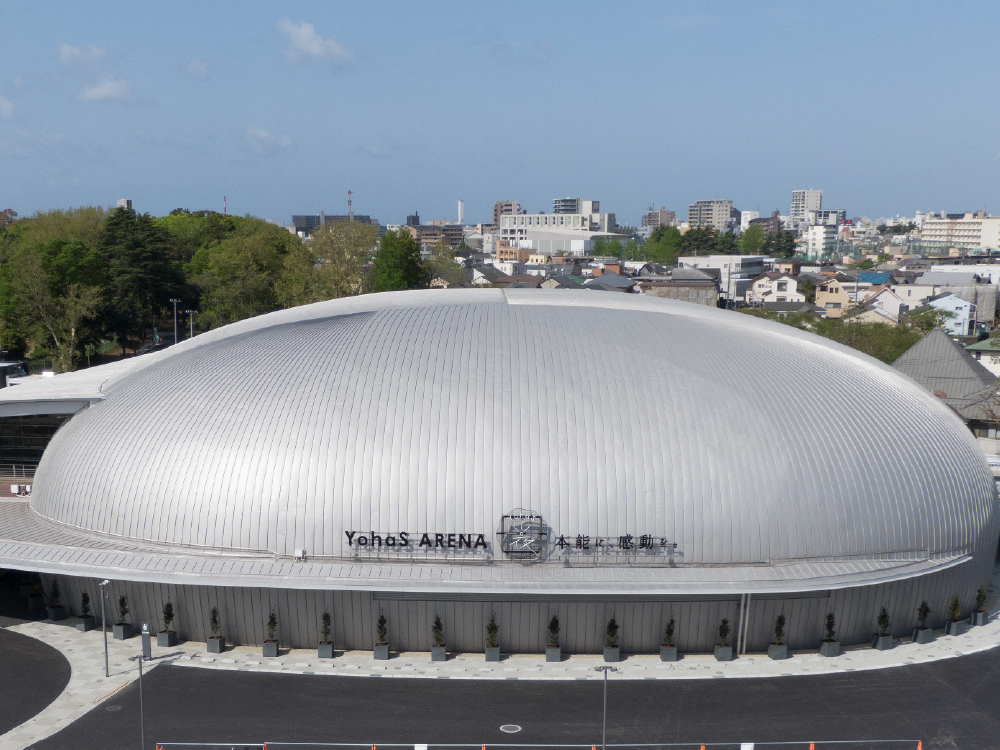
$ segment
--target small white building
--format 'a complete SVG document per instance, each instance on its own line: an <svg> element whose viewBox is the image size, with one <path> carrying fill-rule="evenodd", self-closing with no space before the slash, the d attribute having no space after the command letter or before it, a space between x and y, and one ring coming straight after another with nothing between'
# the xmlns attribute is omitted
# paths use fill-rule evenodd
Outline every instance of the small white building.
<svg viewBox="0 0 1000 750"><path fill-rule="evenodd" d="M950 317L943 323L943 327L951 336L967 336L975 332L975 312L976 306L950 292L946 292L927 299L926 304L931 307L950 313Z"/></svg>
<svg viewBox="0 0 1000 750"><path fill-rule="evenodd" d="M811 258L819 258L826 257L834 253L836 248L837 232L837 225L811 225L806 231L805 235L807 242L807 255Z"/></svg>
<svg viewBox="0 0 1000 750"><path fill-rule="evenodd" d="M678 267L701 269L716 269L720 271L720 296L726 298L742 296L736 292L739 286L738 281L745 282L744 286L748 285L751 280L761 275L764 271L764 256L722 255L711 255L707 256L686 256L678 257Z"/></svg>
<svg viewBox="0 0 1000 750"><path fill-rule="evenodd" d="M769 272L761 275L752 280L752 284L746 295L748 304L762 304L766 302L786 302L803 303L807 301L805 295L798 290L798 280L792 275L779 272Z"/></svg>

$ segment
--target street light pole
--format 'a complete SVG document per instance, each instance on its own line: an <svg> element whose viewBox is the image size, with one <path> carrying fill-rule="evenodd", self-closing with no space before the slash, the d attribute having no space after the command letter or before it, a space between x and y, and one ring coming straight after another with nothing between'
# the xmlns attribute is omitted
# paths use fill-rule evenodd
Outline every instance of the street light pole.
<svg viewBox="0 0 1000 750"><path fill-rule="evenodd" d="M595 667L595 671L604 672L603 707L602 732L602 750L606 750L606 728L607 706L607 686L608 672L618 672L617 668L606 665Z"/></svg>
<svg viewBox="0 0 1000 750"><path fill-rule="evenodd" d="M101 604L102 626L102 633L104 641L105 667L106 677L109 677L109 668L108 651L105 610L106 587L110 582L109 580L105 580L99 583L99 587L101 588Z"/></svg>
<svg viewBox="0 0 1000 750"><path fill-rule="evenodd" d="M143 697L143 675L142 668L143 656L141 654L137 656L129 657L130 662L138 660L139 668L139 678L140 686L139 690L140 694L140 727L141 739L140 750L145 749L144 734L144 720Z"/></svg>
<svg viewBox="0 0 1000 750"><path fill-rule="evenodd" d="M190 331L190 338L193 338L193 316L199 312L196 310L187 309L185 312L189 317Z"/></svg>
<svg viewBox="0 0 1000 750"><path fill-rule="evenodd" d="M182 301L178 299L171 299L170 302L173 303L174 323L174 344L178 343L178 330L177 305Z"/></svg>

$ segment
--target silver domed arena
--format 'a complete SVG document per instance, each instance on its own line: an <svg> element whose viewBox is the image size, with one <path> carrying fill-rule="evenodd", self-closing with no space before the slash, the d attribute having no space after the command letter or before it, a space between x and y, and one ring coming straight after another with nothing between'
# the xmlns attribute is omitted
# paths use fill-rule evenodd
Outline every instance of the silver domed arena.
<svg viewBox="0 0 1000 750"><path fill-rule="evenodd" d="M489 616L495 615L504 652L544 651L549 620L557 614L565 653L599 653L609 618L617 619L623 653L654 653L671 618L681 652L710 652L725 617L740 651L761 651L773 640L775 617L785 614L790 649L818 649L829 611L844 644L871 640L880 608L887 608L895 635L909 634L923 599L932 607L929 623L940 627L953 594L968 613L978 588L990 580L1000 527L994 478L970 432L941 401L890 367L825 339L750 316L638 295L558 290L435 290L368 295L275 312L206 333L157 353L0 390L0 416L68 415L41 457L30 501L0 503L0 567L41 573L46 586L58 577L66 606L77 609L83 591L98 602L98 580L111 579L109 600L127 595L132 619L160 627L164 602L173 602L180 637L204 641L215 606L229 643L260 644L273 610L282 647L315 648L324 611L331 613L336 648L372 649L379 614L385 615L393 650L429 651L433 619L440 615L449 651L482 652Z"/></svg>

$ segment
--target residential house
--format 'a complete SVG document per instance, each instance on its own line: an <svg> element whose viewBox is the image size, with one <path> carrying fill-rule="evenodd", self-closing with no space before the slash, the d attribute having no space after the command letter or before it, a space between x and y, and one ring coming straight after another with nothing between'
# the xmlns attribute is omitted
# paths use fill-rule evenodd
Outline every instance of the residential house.
<svg viewBox="0 0 1000 750"><path fill-rule="evenodd" d="M942 324L944 328L951 336L965 336L972 335L975 330L975 305L950 292L945 292L926 299L925 306L946 312L950 315Z"/></svg>
<svg viewBox="0 0 1000 750"><path fill-rule="evenodd" d="M1000 342L991 337L966 346L965 350L971 354L976 360L996 376L1000 378Z"/></svg>
<svg viewBox="0 0 1000 750"><path fill-rule="evenodd" d="M834 275L824 277L823 281L816 286L815 304L826 310L827 318L840 318L851 306L853 301L845 289L840 278Z"/></svg>
<svg viewBox="0 0 1000 750"><path fill-rule="evenodd" d="M790 274L779 272L772 272L762 274L753 279L745 300L749 304L761 304L767 302L787 302L802 303L807 301L805 295L798 290L798 280Z"/></svg>

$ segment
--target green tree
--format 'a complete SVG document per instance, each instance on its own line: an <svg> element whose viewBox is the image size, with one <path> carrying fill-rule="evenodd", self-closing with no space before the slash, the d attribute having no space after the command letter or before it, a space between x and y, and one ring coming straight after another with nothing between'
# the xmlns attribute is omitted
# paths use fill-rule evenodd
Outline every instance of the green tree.
<svg viewBox="0 0 1000 750"><path fill-rule="evenodd" d="M709 255L716 252L717 231L711 227L690 228L681 238L681 254L686 256L689 255Z"/></svg>
<svg viewBox="0 0 1000 750"><path fill-rule="evenodd" d="M716 235L713 252L720 255L735 255L740 254L740 249L735 235L731 232L727 231Z"/></svg>
<svg viewBox="0 0 1000 750"><path fill-rule="evenodd" d="M292 244L287 252L275 288L278 299L283 306L289 307L360 294L366 291L365 264L375 248L378 239L376 227L358 222L335 221L315 230L309 242Z"/></svg>
<svg viewBox="0 0 1000 750"><path fill-rule="evenodd" d="M100 207L89 206L62 210L58 209L37 213L17 223L23 245L28 246L50 242L55 240L78 241L89 247L97 247L104 232L106 222L109 216L109 211Z"/></svg>
<svg viewBox="0 0 1000 750"><path fill-rule="evenodd" d="M170 243L166 231L147 214L138 215L130 209L118 208L108 218L98 244L102 256L108 296L112 303L106 307L105 325L117 338L124 348L131 337L142 339L147 326L152 324L172 296L180 289L183 279L179 266L169 260Z"/></svg>
<svg viewBox="0 0 1000 750"><path fill-rule="evenodd" d="M852 262L847 266L850 268L860 270L866 270L871 269L875 267L875 263L868 259L862 259Z"/></svg>
<svg viewBox="0 0 1000 750"><path fill-rule="evenodd" d="M427 288L427 272L420 258L420 248L409 232L404 228L387 231L381 239L380 245L374 256L371 272L371 285L374 292Z"/></svg>
<svg viewBox="0 0 1000 750"><path fill-rule="evenodd" d="M682 250L682 237L678 229L673 226L660 225L656 227L645 242L641 245L640 251L647 260L667 265L674 265Z"/></svg>
<svg viewBox="0 0 1000 750"><path fill-rule="evenodd" d="M203 325L212 328L272 311L278 307L278 298L275 287L283 267L285 256L281 249L262 235L255 235L248 237L232 237L223 241L204 255L205 271L191 279L201 292L201 317Z"/></svg>
<svg viewBox="0 0 1000 750"><path fill-rule="evenodd" d="M95 286L85 286L77 282L70 283L64 287L58 297L53 297L48 275L38 255L25 249L12 259L10 266L11 285L15 291L13 301L19 308L24 322L28 324L37 339L50 343L54 369L62 373L74 369L77 351L85 323L94 318L100 309L101 299L101 289Z"/></svg>
<svg viewBox="0 0 1000 750"><path fill-rule="evenodd" d="M779 230L772 235L768 235L762 248L761 253L770 257L783 258L790 258L795 255L796 245L796 236L794 232L787 230Z"/></svg>
<svg viewBox="0 0 1000 750"><path fill-rule="evenodd" d="M751 255L756 255L760 254L766 240L766 234L759 224L750 224L747 228L741 235L739 239L739 247L742 254Z"/></svg>
<svg viewBox="0 0 1000 750"><path fill-rule="evenodd" d="M432 282L436 279L443 281L448 288L458 287L468 279L468 271L465 266L456 263L455 254L447 243L442 239L431 248L430 255L426 262L429 277Z"/></svg>
<svg viewBox="0 0 1000 750"><path fill-rule="evenodd" d="M798 283L798 291L804 295L808 303L813 304L815 303L816 291L816 287L814 282L807 278L801 278Z"/></svg>

